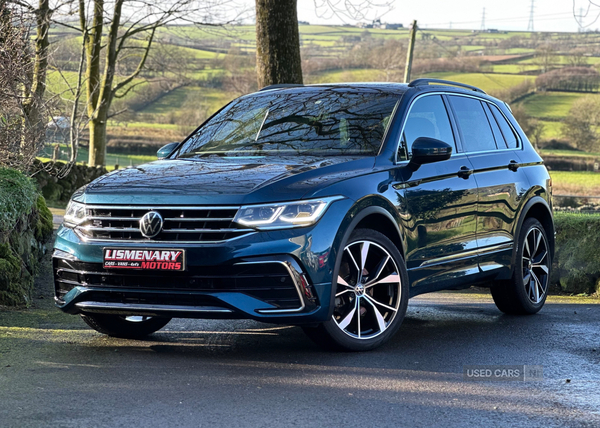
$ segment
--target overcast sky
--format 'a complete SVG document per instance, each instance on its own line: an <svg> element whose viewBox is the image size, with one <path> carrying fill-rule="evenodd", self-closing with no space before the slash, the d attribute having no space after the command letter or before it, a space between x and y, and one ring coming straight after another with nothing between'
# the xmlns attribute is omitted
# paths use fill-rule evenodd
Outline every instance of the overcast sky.
<svg viewBox="0 0 600 428"><path fill-rule="evenodd" d="M393 10L381 17L382 22L409 24L413 19L417 19L420 28L448 28L481 29L483 9L485 7L485 27L505 30L526 31L528 26L532 0L392 0ZM578 21L590 30L600 29L600 8L592 5L589 0L535 0L534 17L534 31L555 31L576 32L579 28ZM315 10L315 1L322 4L324 0L298 0L298 19L313 24L339 24L344 23L325 9ZM372 0L373 3L383 3L387 0ZM356 5L362 0L353 0ZM344 0L333 0L343 4ZM347 23L354 23L349 18ZM594 2L600 5L600 0Z"/></svg>

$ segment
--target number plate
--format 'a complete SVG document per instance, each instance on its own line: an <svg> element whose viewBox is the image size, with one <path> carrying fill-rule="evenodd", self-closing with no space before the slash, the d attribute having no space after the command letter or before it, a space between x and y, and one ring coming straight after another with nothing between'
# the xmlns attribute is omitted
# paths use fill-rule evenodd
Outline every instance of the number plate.
<svg viewBox="0 0 600 428"><path fill-rule="evenodd" d="M103 248L103 264L105 269L131 269L157 271L181 271L185 270L185 251L181 249L142 249L138 248L134 249L122 248Z"/></svg>

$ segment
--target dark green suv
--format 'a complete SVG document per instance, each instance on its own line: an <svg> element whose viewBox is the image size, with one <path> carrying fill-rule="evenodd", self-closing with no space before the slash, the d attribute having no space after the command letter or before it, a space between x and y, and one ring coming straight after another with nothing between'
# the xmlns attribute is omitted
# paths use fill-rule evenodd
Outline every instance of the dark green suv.
<svg viewBox="0 0 600 428"><path fill-rule="evenodd" d="M408 84L277 85L236 99L212 116L184 141L163 147L156 162L107 174L74 193L57 238L53 255L57 306L67 313L78 314L97 331L115 336L140 337L162 328L172 317L207 318L249 318L266 322L302 325L311 338L327 347L364 351L381 345L399 329L410 297L432 291L480 285L489 286L498 308L505 313L534 314L545 302L554 244L550 175L506 105L477 88L453 82L421 78Z"/></svg>

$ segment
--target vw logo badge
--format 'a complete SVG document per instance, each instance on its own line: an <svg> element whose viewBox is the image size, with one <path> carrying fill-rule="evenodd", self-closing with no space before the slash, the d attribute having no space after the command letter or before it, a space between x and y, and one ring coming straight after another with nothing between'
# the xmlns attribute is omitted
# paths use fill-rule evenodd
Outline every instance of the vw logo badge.
<svg viewBox="0 0 600 428"><path fill-rule="evenodd" d="M163 225L163 218L158 212L154 211L150 211L143 216L140 221L140 231L143 236L147 238L153 238L159 234L162 229Z"/></svg>

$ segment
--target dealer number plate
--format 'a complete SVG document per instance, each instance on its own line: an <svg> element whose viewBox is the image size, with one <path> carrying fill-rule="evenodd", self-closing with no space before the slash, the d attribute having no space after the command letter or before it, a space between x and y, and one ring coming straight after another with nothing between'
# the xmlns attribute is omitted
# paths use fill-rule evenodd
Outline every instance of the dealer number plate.
<svg viewBox="0 0 600 428"><path fill-rule="evenodd" d="M130 269L160 271L181 271L185 270L185 251L182 249L148 249L108 248L104 248L103 251L104 268L111 269Z"/></svg>

